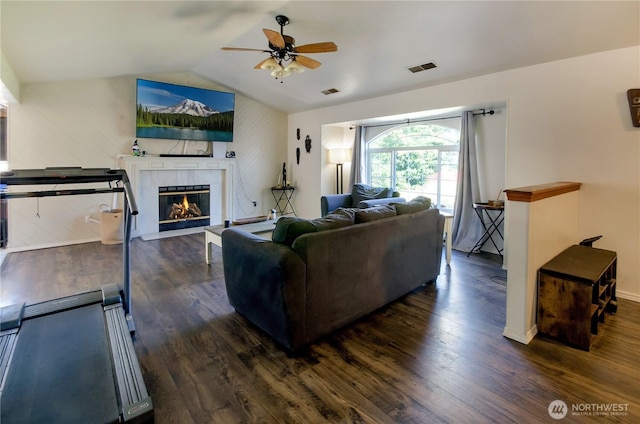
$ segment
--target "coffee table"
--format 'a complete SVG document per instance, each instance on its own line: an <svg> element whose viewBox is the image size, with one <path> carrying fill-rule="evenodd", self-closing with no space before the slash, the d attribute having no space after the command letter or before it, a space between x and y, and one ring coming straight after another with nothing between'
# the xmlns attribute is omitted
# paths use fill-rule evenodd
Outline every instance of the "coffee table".
<svg viewBox="0 0 640 424"><path fill-rule="evenodd" d="M445 217L444 230L445 235L446 233L446 264L449 265L451 261L452 249L452 230L453 214L451 213L440 211L440 214Z"/></svg>
<svg viewBox="0 0 640 424"><path fill-rule="evenodd" d="M222 225L204 227L205 233L205 260L207 264L211 264L211 244L221 247L222 245L222 233L226 230L233 228L234 229L240 229L255 234L261 234L261 237L267 237L275 229L275 220L264 221L255 223L225 227Z"/></svg>

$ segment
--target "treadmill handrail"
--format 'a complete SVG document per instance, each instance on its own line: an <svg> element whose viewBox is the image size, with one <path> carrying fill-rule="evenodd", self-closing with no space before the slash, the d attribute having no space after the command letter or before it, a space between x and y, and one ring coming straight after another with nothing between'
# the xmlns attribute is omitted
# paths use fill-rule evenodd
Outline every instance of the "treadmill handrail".
<svg viewBox="0 0 640 424"><path fill-rule="evenodd" d="M130 210L132 215L137 215L139 212L135 198L129 181L127 180L124 184L124 191L126 195L127 202L129 210Z"/></svg>
<svg viewBox="0 0 640 424"><path fill-rule="evenodd" d="M13 185L77 184L105 182L109 183L109 188L90 188L43 190L20 192L9 192L4 190L0 190L0 199L9 199L29 197L47 197L122 192L126 208L124 216L123 259L123 277L124 309L126 315L131 315L131 293L130 289L131 277L131 260L130 247L132 220L132 216L139 213L127 173L121 169L97 168L65 167L56 167L41 169L25 169L0 172L0 184L8 186ZM133 321L129 318L133 333ZM116 184L120 182L124 183L122 187ZM110 186L115 181L116 185Z"/></svg>

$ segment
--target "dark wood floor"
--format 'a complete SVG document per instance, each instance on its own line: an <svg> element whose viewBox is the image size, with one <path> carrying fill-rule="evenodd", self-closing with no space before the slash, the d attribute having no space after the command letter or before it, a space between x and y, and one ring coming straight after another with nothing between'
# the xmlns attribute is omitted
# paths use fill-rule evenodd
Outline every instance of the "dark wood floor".
<svg viewBox="0 0 640 424"><path fill-rule="evenodd" d="M145 242L137 239L132 242L133 268L133 311L137 329L135 345L145 378L154 403L157 423L355 423L517 423L557 422L547 413L550 402L562 399L570 410L563 422L640 422L640 304L621 299L618 314L608 318L590 353L581 351L539 336L526 346L502 337L505 320L506 275L492 256L454 254L451 268L444 266L436 284L428 285L313 345L299 357L290 357L227 304L219 249L215 248L212 266L204 264L204 236L199 234ZM0 300L2 304L23 301L31 303L98 287L104 283L121 282L121 247L89 244L10 254L3 267ZM626 405L626 415L574 415L571 408L611 408L611 404Z"/></svg>

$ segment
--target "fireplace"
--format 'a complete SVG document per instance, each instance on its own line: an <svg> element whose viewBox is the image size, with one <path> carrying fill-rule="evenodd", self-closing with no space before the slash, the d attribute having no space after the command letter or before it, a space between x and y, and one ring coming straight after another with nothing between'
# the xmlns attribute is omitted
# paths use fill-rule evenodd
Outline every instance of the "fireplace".
<svg viewBox="0 0 640 424"><path fill-rule="evenodd" d="M158 187L158 214L159 232L190 228L210 225L210 185L189 185L187 186L164 186Z"/></svg>
<svg viewBox="0 0 640 424"><path fill-rule="evenodd" d="M235 216L233 195L235 191L234 179L236 159L203 157L159 157L153 156L137 157L122 155L119 159L120 167L126 170L131 182L132 189L139 208L139 214L134 216L132 228L132 237L140 237L144 241L184 234L201 232L203 227L189 228L159 232L159 220L160 215L158 195L160 187L171 186L187 186L208 184L210 189L209 206L210 225L220 225ZM197 205L202 209L201 204Z"/></svg>

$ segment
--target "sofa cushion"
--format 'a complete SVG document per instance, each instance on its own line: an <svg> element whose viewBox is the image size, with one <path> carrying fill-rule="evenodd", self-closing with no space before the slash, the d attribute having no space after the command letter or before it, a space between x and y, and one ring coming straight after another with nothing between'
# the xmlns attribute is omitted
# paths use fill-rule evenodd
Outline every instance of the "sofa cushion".
<svg viewBox="0 0 640 424"><path fill-rule="evenodd" d="M290 246L292 245L296 238L304 234L344 227L354 224L355 220L355 212L353 209L340 208L325 217L318 218L311 220L295 217L281 217L277 222L274 230L272 234L272 241Z"/></svg>
<svg viewBox="0 0 640 424"><path fill-rule="evenodd" d="M364 184L354 184L352 190L351 194L352 198L352 206L357 207L360 202L364 200L387 198L393 196L393 191L391 188L383 187L372 187L368 185Z"/></svg>
<svg viewBox="0 0 640 424"><path fill-rule="evenodd" d="M381 205L365 209L356 209L355 216L355 223L361 223L373 221L379 219L396 216L397 215L396 210L394 205Z"/></svg>
<svg viewBox="0 0 640 424"><path fill-rule="evenodd" d="M364 200L358 203L357 208L362 209L369 208L374 206L383 205L394 203L399 203L406 202L406 199L399 197L389 197L391 198L374 199Z"/></svg>
<svg viewBox="0 0 640 424"><path fill-rule="evenodd" d="M296 217L281 217L276 223L275 228L272 234L272 241L290 246L297 237L304 234L318 231L316 226L313 225L309 220Z"/></svg>
<svg viewBox="0 0 640 424"><path fill-rule="evenodd" d="M419 196L408 202L392 203L395 206L397 214L400 215L417 212L423 210L431 208L431 199L427 197Z"/></svg>
<svg viewBox="0 0 640 424"><path fill-rule="evenodd" d="M318 232L341 228L353 225L355 222L355 210L351 208L338 208L337 210L328 215L310 221L311 224L315 226ZM306 260L307 240L308 242L308 237L300 237L295 239L291 245L292 248Z"/></svg>
<svg viewBox="0 0 640 424"><path fill-rule="evenodd" d="M316 227L317 231L324 231L351 225L355 223L355 211L350 208L339 208L331 213L323 217L312 220L309 222Z"/></svg>

